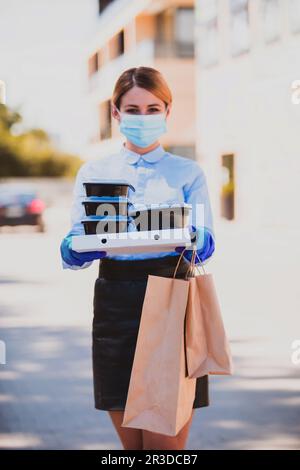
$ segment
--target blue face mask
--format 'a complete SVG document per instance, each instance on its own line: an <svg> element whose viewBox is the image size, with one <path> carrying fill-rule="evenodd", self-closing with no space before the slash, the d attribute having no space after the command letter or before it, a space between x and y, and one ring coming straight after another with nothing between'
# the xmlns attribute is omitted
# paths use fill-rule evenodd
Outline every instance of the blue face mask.
<svg viewBox="0 0 300 470"><path fill-rule="evenodd" d="M123 113L119 111L121 117L120 126L120 132L125 135L128 139L130 141L137 146L142 147L146 147L150 145L156 141L159 137L167 131L166 122L166 117L165 113L153 114L148 115L138 114Z"/></svg>

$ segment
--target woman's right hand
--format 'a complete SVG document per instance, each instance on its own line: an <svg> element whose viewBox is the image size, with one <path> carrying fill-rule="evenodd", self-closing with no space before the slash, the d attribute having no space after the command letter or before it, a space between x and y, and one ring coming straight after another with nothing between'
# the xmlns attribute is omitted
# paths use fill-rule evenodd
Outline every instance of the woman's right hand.
<svg viewBox="0 0 300 470"><path fill-rule="evenodd" d="M82 266L85 262L89 262L94 260L103 258L107 256L107 252L105 251L77 252L71 248L72 235L75 235L71 230L62 241L60 247L61 256L64 261L70 265Z"/></svg>

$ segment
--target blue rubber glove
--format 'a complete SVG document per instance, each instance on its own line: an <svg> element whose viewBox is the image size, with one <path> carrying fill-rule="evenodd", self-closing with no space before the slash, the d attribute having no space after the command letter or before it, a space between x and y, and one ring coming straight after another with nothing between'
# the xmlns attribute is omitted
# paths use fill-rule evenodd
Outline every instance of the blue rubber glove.
<svg viewBox="0 0 300 470"><path fill-rule="evenodd" d="M77 252L71 249L71 244L72 236L77 234L70 231L62 241L60 247L61 257L67 264L71 265L82 266L85 262L103 258L107 255L107 251L103 251Z"/></svg>
<svg viewBox="0 0 300 470"><path fill-rule="evenodd" d="M210 232L204 227L197 230L194 225L189 225L190 232L195 233L195 236L191 238L192 243L196 241L198 236L198 246L200 243L200 239L203 240L203 244L201 248L197 249L197 253L199 257L202 262L204 261L212 255L215 249L215 244L214 239ZM193 250L189 250L187 249L183 256L184 258L191 262L192 258ZM185 248L184 246L180 246L175 248L175 252L181 253ZM203 230L205 233L201 233L201 238L199 235L199 230ZM196 265L199 261L196 256L195 261Z"/></svg>

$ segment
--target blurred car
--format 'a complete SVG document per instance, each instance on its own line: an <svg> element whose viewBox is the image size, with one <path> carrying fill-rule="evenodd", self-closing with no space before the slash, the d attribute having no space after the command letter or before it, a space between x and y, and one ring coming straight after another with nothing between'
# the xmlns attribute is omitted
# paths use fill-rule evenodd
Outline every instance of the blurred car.
<svg viewBox="0 0 300 470"><path fill-rule="evenodd" d="M43 218L43 212L45 208L45 203L39 198L34 190L23 189L12 187L0 187L0 226L35 225L40 233L45 231L45 226Z"/></svg>

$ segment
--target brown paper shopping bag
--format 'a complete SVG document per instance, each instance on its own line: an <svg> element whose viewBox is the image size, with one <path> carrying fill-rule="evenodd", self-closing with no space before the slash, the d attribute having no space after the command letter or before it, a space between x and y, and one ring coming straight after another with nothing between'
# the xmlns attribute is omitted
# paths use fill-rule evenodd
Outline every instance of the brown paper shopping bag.
<svg viewBox="0 0 300 470"><path fill-rule="evenodd" d="M143 305L132 370L122 426L142 429L175 437L191 416L195 395L196 379L188 378L187 373L184 340L184 325L188 294L189 284L188 280L149 275Z"/></svg>
<svg viewBox="0 0 300 470"><path fill-rule="evenodd" d="M225 330L212 274L205 272L204 266L199 258L204 274L192 277L189 282L189 289L188 302L186 314L186 329L185 333L186 347L186 354L188 373L189 378L196 378L208 374L233 375L233 365L229 342ZM193 267L199 267L194 264L197 253L194 249L191 263Z"/></svg>

